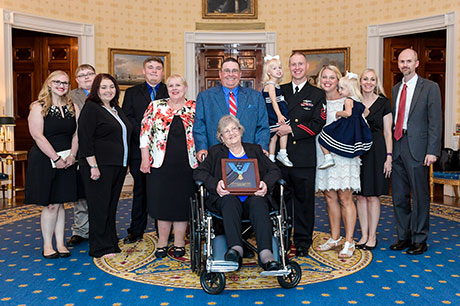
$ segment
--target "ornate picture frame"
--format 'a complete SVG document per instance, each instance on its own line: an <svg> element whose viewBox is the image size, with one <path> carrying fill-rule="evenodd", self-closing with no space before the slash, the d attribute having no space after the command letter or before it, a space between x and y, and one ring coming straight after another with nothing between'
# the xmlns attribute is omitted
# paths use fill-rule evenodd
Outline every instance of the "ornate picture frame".
<svg viewBox="0 0 460 306"><path fill-rule="evenodd" d="M350 47L344 47L342 48L314 49L293 50L293 52L299 52L305 54L307 57L308 62L310 66L309 67L307 75L310 83L316 85L317 76L319 72L323 66L331 64L337 66L344 76L346 71L350 71Z"/></svg>
<svg viewBox="0 0 460 306"><path fill-rule="evenodd" d="M121 90L125 90L130 87L144 82L144 77L142 72L143 62L147 57L155 56L161 58L164 63L164 79L168 78L170 74L170 52L126 49L121 49L109 48L109 72L117 81Z"/></svg>
<svg viewBox="0 0 460 306"><path fill-rule="evenodd" d="M260 180L258 167L258 163L257 159L221 159L222 174L222 178L226 188L231 194L238 195L253 195L259 188Z"/></svg>
<svg viewBox="0 0 460 306"><path fill-rule="evenodd" d="M257 19L257 0L202 0L202 17L205 19Z"/></svg>

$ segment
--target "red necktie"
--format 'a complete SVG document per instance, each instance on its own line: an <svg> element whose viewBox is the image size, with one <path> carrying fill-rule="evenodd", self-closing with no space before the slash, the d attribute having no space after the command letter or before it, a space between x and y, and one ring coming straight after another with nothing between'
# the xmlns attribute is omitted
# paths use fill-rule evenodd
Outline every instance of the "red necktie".
<svg viewBox="0 0 460 306"><path fill-rule="evenodd" d="M398 110L398 115L395 127L394 136L395 139L398 140L402 137L403 128L403 124L405 115L406 97L407 93L407 86L405 83L401 92Z"/></svg>
<svg viewBox="0 0 460 306"><path fill-rule="evenodd" d="M236 117L237 109L236 101L234 96L232 92L230 92L229 101L229 108L230 114Z"/></svg>

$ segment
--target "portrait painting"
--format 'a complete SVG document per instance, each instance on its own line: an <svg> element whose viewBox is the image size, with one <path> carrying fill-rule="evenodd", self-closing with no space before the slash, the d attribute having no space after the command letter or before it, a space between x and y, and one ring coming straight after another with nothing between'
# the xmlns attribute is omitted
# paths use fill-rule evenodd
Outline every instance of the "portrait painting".
<svg viewBox="0 0 460 306"><path fill-rule="evenodd" d="M202 17L206 19L253 19L257 18L257 0L202 0Z"/></svg>

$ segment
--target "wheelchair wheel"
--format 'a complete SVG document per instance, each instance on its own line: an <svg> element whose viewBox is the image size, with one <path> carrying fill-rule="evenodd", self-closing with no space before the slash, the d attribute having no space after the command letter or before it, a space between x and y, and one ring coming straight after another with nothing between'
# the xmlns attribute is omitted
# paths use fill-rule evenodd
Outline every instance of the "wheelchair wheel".
<svg viewBox="0 0 460 306"><path fill-rule="evenodd" d="M291 261L288 262L288 263L291 269L291 273L286 276L278 276L277 280L281 287L285 288L286 289L290 289L296 287L300 281L302 276L302 272L300 266L297 262Z"/></svg>
<svg viewBox="0 0 460 306"><path fill-rule="evenodd" d="M201 274L200 279L200 281L202 288L206 293L215 295L219 294L224 290L226 283L225 277L224 273L220 272L208 272L204 270Z"/></svg>
<svg viewBox="0 0 460 306"><path fill-rule="evenodd" d="M190 212L190 220L189 224L190 234L190 254L191 268L192 272L196 272L198 275L201 271L201 235L198 228L199 222L198 204L196 200L191 199Z"/></svg>

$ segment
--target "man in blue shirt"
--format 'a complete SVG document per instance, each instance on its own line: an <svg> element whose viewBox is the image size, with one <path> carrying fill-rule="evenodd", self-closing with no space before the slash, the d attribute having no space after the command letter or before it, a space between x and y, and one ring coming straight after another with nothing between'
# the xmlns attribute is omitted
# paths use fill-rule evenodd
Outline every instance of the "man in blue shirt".
<svg viewBox="0 0 460 306"><path fill-rule="evenodd" d="M231 114L237 117L245 129L242 141L244 142L258 144L267 152L270 135L268 121L268 117L264 100L261 93L249 88L240 87L241 73L240 64L235 58L227 58L223 61L219 75L222 84L199 93L196 105L196 113L193 132L198 161L203 161L207 154L208 148L218 143L216 136L218 122L222 116Z"/></svg>
<svg viewBox="0 0 460 306"><path fill-rule="evenodd" d="M142 120L144 113L151 101L169 97L166 86L162 81L164 77L164 64L161 58L157 57L149 57L144 61L142 71L145 78L145 82L127 89L125 93L122 109L130 121L133 127L133 134L130 145L130 158L129 162L130 168L130 172L134 180L133 193L133 201L131 213L131 223L128 229L128 236L124 238L124 243L133 243L142 239L147 223L146 184L145 179L145 175L140 171L141 157L139 146L139 138Z"/></svg>

